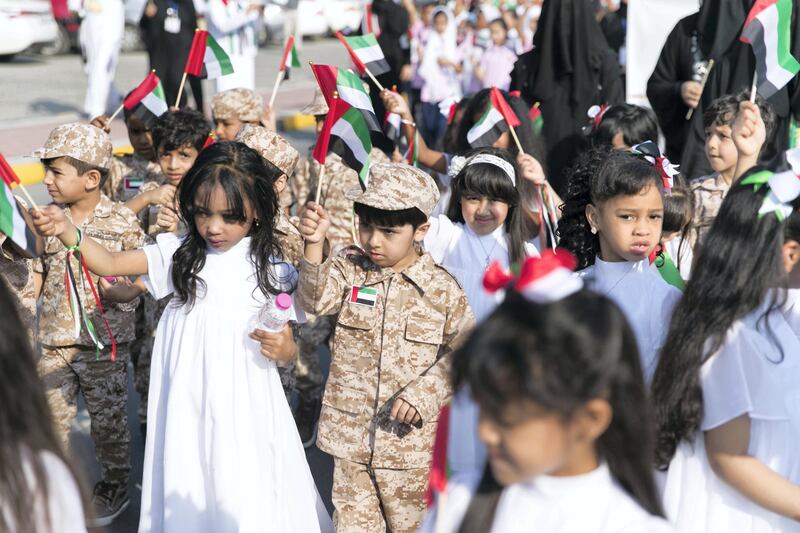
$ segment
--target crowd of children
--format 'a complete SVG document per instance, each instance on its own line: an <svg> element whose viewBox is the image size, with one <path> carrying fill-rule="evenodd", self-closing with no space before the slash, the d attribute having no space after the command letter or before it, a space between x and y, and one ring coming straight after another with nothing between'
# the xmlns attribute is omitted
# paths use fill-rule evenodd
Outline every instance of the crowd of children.
<svg viewBox="0 0 800 533"><path fill-rule="evenodd" d="M688 182L658 148L659 124L651 110L630 104L605 105L592 113L558 195L550 181L541 133L531 119L479 146L470 133L500 96L518 116L528 118L529 105L506 89L516 54L529 47L541 4L534 1L501 12L489 2L471 12L424 4L412 29L417 97L384 90L378 95L388 111L399 115L416 158L411 165L375 147L366 180L333 152L321 164L274 131L273 117L253 91L237 87L216 94L211 104L212 122L199 111L173 108L148 123L125 110L132 155L113 156L106 117L56 127L35 155L43 163L50 206L30 206L31 225L44 239L44 254L28 260L0 233L0 375L0 531L79 531L112 523L129 505L131 461L127 382L130 362L141 407L138 415L145 444L139 532L156 532L522 533L527 532L800 532L800 233L800 150L787 151L782 169L758 166L759 154L770 145L776 116L769 102L744 92L719 98L704 111L706 157L715 173ZM81 395L88 412L101 479L88 491L71 455L69 435ZM304 450L314 445L333 458L332 516L319 493ZM318 136L325 135L329 106L319 90L303 112L316 118ZM265 327L262 315L280 306L289 318L280 328ZM448 121L439 105L456 95ZM326 347L331 355L327 377L319 355Z"/></svg>

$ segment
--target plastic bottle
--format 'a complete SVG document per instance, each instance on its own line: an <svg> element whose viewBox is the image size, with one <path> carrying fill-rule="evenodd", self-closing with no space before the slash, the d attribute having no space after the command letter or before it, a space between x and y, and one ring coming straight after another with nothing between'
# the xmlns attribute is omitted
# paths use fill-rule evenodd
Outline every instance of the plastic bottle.
<svg viewBox="0 0 800 533"><path fill-rule="evenodd" d="M276 333L281 331L286 323L291 319L292 297L286 293L279 293L275 299L272 305L266 305L260 312L258 318L258 324L256 327L264 331Z"/></svg>

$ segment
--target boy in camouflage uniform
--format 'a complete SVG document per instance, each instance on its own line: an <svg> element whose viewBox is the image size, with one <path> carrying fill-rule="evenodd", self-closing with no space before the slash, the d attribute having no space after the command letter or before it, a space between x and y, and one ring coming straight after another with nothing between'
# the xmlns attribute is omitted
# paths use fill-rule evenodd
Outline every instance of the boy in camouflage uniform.
<svg viewBox="0 0 800 533"><path fill-rule="evenodd" d="M24 258L11 246L11 242L6 235L0 233L0 276L5 282L14 299L22 322L28 330L32 348L35 348L36 340L36 318L37 312L35 278L33 270L33 260Z"/></svg>
<svg viewBox="0 0 800 533"><path fill-rule="evenodd" d="M116 360L112 360L111 342L88 282L80 292L79 297L105 348L98 351L85 329L76 337L65 282L67 250L57 239L47 238L43 256L35 261L34 267L41 291L40 341L43 353L38 365L58 432L67 447L69 439L70 425L77 412L77 394L82 392L91 420L91 432L103 478L94 486L95 526L107 525L123 512L129 503L128 482L130 467L130 437L127 424L127 378L128 344L133 338L133 313L137 302L125 303L136 297L125 283L111 284L92 275L92 280L100 289L105 317L117 342ZM145 240L133 213L121 203L112 202L100 191L111 165L112 147L108 134L92 125L74 123L60 126L53 130L43 148L33 153L42 160L46 170L44 182L54 201L65 206L65 213L84 235L92 237L111 251L139 249ZM72 257L72 270L78 275L81 265Z"/></svg>
<svg viewBox="0 0 800 533"><path fill-rule="evenodd" d="M354 225L353 202L347 198L347 192L359 184L357 173L343 162L340 156L330 153L326 157L324 178L319 199L314 198L317 188L318 178L321 166L312 156L314 145L309 148L308 157L300 163L293 179L293 186L298 206L304 206L310 198L324 207L330 216L331 227L326 236L332 248L353 245L353 229ZM301 111L301 113L314 115L316 120L317 134L321 132L325 118L329 110L321 91L317 88L313 101ZM374 147L370 154L372 164L388 163L389 159L383 151Z"/></svg>
<svg viewBox="0 0 800 533"><path fill-rule="evenodd" d="M758 163L758 153L748 161L738 162L739 156L731 135L734 122L741 102L749 100L749 92L743 92L737 95L726 95L716 99L703 115L705 138L705 153L715 174L697 178L689 182L695 201L694 217L692 223L693 232L692 239L695 245L702 242L720 208L721 204L731 187L737 167L745 170ZM768 140L775 125L775 115L770 104L758 95L756 101L766 128Z"/></svg>
<svg viewBox="0 0 800 533"><path fill-rule="evenodd" d="M214 132L217 139L223 141L233 141L243 126L247 124L260 125L264 110L262 99L255 91L244 88L235 88L219 92L212 98L211 105L212 118L214 123Z"/></svg>
<svg viewBox="0 0 800 533"><path fill-rule="evenodd" d="M393 533L409 533L418 529L425 511L424 498L438 411L451 394L448 379L449 355L474 322L466 297L455 278L434 262L430 255L419 250L429 226L427 219L439 199L438 189L429 174L405 164L388 163L371 167L367 191L356 189L349 194L359 217L360 240L365 250L349 247L322 262L324 236L330 224L325 208L311 202L299 225L306 242L299 284L299 300L304 309L317 314L339 314L333 340L331 369L325 392L319 426L318 448L334 456L333 506L336 532L384 532L387 525Z"/></svg>

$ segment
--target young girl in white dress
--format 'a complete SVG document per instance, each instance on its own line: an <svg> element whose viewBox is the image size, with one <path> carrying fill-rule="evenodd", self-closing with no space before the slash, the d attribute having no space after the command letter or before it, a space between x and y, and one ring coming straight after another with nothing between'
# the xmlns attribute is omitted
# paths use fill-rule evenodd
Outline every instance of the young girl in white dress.
<svg viewBox="0 0 800 533"><path fill-rule="evenodd" d="M681 292L664 281L649 256L661 239L664 208L663 203L663 178L653 165L635 153L612 150L607 147L597 147L581 156L572 171L559 228L560 245L577 255L579 275L585 277L587 287L612 299L624 312L636 335L645 378L649 382L655 369L657 355L664 341L673 307L680 298Z"/></svg>
<svg viewBox="0 0 800 533"><path fill-rule="evenodd" d="M796 263L789 240L784 244L785 219L793 212L790 206L773 201L773 173L751 169L731 188L699 251L682 301L676 308L652 386L658 430L657 465L666 471L662 495L667 515L681 532L735 531L739 533L800 532L800 387L800 327L793 319L786 292L788 281L797 284ZM790 172L785 179L796 190L797 177Z"/></svg>
<svg viewBox="0 0 800 533"><path fill-rule="evenodd" d="M508 289L506 299L471 335L460 350L454 353L451 376L455 388L467 385L480 408L480 438L489 448L489 464L483 473L454 475L423 524L421 533L526 533L537 530L552 533L657 533L673 531L663 516L653 477L652 458L654 443L653 426L635 340L623 314L607 297L582 289L582 279L573 275L574 259L568 252L543 252L543 257L528 259Z"/></svg>
<svg viewBox="0 0 800 533"><path fill-rule="evenodd" d="M290 266L273 258L282 256L273 235L278 204L273 184L281 172L242 143L222 142L204 149L178 189L181 218L188 230L183 238L170 233L159 235L155 244L142 249L113 255L87 237L83 239L57 208L49 207L35 219L42 233L58 236L66 246L78 246L90 269L101 275L147 275L145 283L156 299L172 294L173 298L158 324L152 362L140 523L139 532L328 532L332 525L316 490L295 425L283 392L274 361L290 360L296 350L288 324L281 333L271 334L254 328L258 314L278 293L290 291L297 275Z"/></svg>

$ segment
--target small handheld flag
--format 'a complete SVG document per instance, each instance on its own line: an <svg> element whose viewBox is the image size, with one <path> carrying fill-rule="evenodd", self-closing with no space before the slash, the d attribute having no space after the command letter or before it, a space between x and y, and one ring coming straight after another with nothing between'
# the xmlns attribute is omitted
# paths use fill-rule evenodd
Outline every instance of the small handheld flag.
<svg viewBox="0 0 800 533"><path fill-rule="evenodd" d="M362 112L370 131L384 133L372 106L372 102L369 97L360 78L351 72L333 66L312 64L311 67L328 106L330 107L334 93L338 94L339 99Z"/></svg>
<svg viewBox="0 0 800 533"><path fill-rule="evenodd" d="M37 212L40 210L21 181L12 168L8 163L3 155L0 153L0 175L8 190L9 194L14 185L17 185L23 193L26 199Z"/></svg>
<svg viewBox="0 0 800 533"><path fill-rule="evenodd" d="M290 35L287 39L282 58L276 78L272 93L269 102L269 107L273 108L278 89L281 81L288 80L290 76L290 72L291 68L299 68L300 66L298 55L294 43L294 36Z"/></svg>
<svg viewBox="0 0 800 533"><path fill-rule="evenodd" d="M176 100L175 107L179 105L187 75L203 78L213 79L234 73L234 70L230 58L226 52L206 30L196 29L190 51L187 60Z"/></svg>
<svg viewBox="0 0 800 533"><path fill-rule="evenodd" d="M751 45L756 58L755 85L759 94L767 99L788 84L800 71L800 64L791 53L791 38L792 0L756 0L745 22L740 40ZM755 100L755 91L751 96L751 101Z"/></svg>
<svg viewBox="0 0 800 533"><path fill-rule="evenodd" d="M538 135L542 134L543 125L544 123L540 107L537 101L531 108L528 114L529 119L531 120L534 133Z"/></svg>
<svg viewBox="0 0 800 533"><path fill-rule="evenodd" d="M149 127L155 119L168 111L168 107L162 85L160 79L156 76L155 71L151 71L145 79L123 102L123 107L129 111L132 116L136 117ZM109 121L113 121L113 114Z"/></svg>
<svg viewBox="0 0 800 533"><path fill-rule="evenodd" d="M343 44L347 50L354 65L361 75L367 75L381 92L385 89L374 76L388 72L390 68L379 45L374 35L370 34L352 37L345 37L341 32L337 32L336 36Z"/></svg>
<svg viewBox="0 0 800 533"><path fill-rule="evenodd" d="M467 132L467 139L471 147L475 148L492 146L503 133L520 125L520 121L514 112L507 103L497 88L493 87L490 93L490 100L484 113L471 129ZM519 152L523 151L518 142ZM515 141L517 135L514 133Z"/></svg>
<svg viewBox="0 0 800 533"><path fill-rule="evenodd" d="M18 179L11 169L11 175L7 173L6 167L10 168L2 155L0 155L0 165L3 177L3 192L0 196L0 232L6 235L22 255L29 258L39 257L43 249L43 242L36 232L32 231L28 214L13 195L9 183L13 181L12 177ZM5 178L8 174L10 179Z"/></svg>

